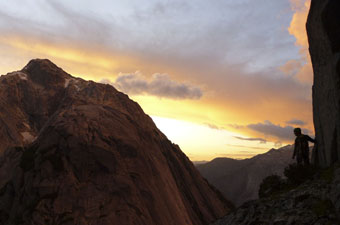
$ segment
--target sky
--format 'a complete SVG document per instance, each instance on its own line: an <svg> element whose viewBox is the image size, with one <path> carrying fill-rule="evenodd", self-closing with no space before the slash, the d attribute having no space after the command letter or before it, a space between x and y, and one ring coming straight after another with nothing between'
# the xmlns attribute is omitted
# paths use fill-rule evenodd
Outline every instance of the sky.
<svg viewBox="0 0 340 225"><path fill-rule="evenodd" d="M200 0L185 1L171 0L128 0L124 1L110 0L35 0L0 0L0 74L20 70L33 58L47 58L72 75L85 79L110 84L139 103L145 112L151 116L159 129L173 142L179 145L192 161L209 160L218 157L245 158L288 144L292 144L294 140L293 127L301 127L306 134L314 135L311 91L313 77L305 26L310 0L214 0L210 1Z"/></svg>

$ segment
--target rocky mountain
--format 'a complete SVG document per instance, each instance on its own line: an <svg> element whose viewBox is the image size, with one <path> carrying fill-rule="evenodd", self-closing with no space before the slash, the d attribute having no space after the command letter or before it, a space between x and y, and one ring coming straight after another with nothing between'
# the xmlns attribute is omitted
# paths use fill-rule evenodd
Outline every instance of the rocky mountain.
<svg viewBox="0 0 340 225"><path fill-rule="evenodd" d="M309 42L309 47L314 73L313 96L313 113L316 138L318 145L318 149L314 157L317 164L324 166L328 166L339 161L340 153L340 86L340 8L340 2L337 0L312 0L307 23L307 30Z"/></svg>
<svg viewBox="0 0 340 225"><path fill-rule="evenodd" d="M173 224L200 225L206 224L228 213L233 206L203 178L178 146L173 144L158 130L150 117L145 114L139 105L111 86L88 81L73 77L49 61L36 59L31 61L21 70L0 77L0 202L0 224L12 225L16 224L37 225L57 224L100 225L116 224L123 225L168 225Z"/></svg>
<svg viewBox="0 0 340 225"><path fill-rule="evenodd" d="M238 160L227 158L217 158L208 163L195 166L207 180L221 191L227 199L231 200L237 207L246 201L256 199L258 198L258 192L260 184L264 178L272 174L283 175L284 168L290 163L295 162L292 160L293 150L293 146L289 145L278 149L272 149L263 154L260 154L249 159Z"/></svg>

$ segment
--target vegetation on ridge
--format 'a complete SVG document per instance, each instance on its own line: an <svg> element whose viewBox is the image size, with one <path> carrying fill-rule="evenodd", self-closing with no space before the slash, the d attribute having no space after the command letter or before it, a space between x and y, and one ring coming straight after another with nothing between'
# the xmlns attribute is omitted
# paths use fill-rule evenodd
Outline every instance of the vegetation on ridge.
<svg viewBox="0 0 340 225"><path fill-rule="evenodd" d="M315 179L321 179L327 182L327 183L331 183L333 179L334 175L334 170L340 166L336 164L331 167L325 168L320 168L312 165L304 166L299 165L295 164L291 164L285 168L284 173L286 178L284 179L277 175L272 175L265 178L260 185L259 192L259 197L261 198L268 197L272 197L276 195L284 193L289 191L308 181Z"/></svg>

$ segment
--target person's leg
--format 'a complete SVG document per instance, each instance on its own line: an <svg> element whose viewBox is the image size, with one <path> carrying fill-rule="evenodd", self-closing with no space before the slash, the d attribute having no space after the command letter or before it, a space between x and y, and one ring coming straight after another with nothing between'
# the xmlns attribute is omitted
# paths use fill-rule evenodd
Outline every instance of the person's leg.
<svg viewBox="0 0 340 225"><path fill-rule="evenodd" d="M301 154L298 154L296 157L297 161L297 164L300 165L302 164L303 159Z"/></svg>
<svg viewBox="0 0 340 225"><path fill-rule="evenodd" d="M307 152L304 152L303 157L304 165L309 165L310 164L309 155L309 151L305 151Z"/></svg>

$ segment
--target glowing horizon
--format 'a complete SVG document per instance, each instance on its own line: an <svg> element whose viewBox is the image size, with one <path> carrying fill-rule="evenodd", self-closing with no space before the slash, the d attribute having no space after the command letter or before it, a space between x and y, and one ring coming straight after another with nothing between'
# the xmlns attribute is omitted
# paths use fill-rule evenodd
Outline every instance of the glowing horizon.
<svg viewBox="0 0 340 225"><path fill-rule="evenodd" d="M220 129L212 128L207 125L202 125L180 120L151 116L158 128L171 140L177 140L173 142L178 145L187 155L192 161L209 161L218 157L241 158L249 158L255 155L264 153L274 147L274 143L270 142L265 143L261 143L261 141L256 141L256 143L250 143L239 138L243 138L246 139L250 137L244 136L239 137L240 134ZM253 151L249 151L250 148Z"/></svg>

